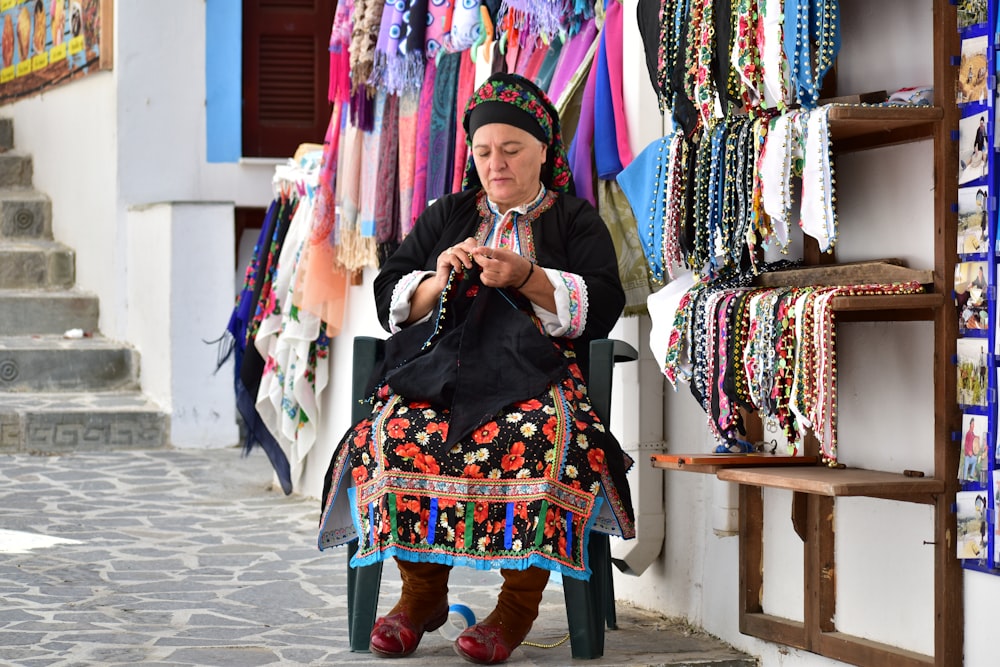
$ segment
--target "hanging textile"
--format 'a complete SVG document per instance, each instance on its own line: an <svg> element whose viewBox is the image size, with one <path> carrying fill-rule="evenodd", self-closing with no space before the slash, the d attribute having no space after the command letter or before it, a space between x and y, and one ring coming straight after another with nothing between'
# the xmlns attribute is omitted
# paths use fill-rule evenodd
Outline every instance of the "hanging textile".
<svg viewBox="0 0 1000 667"><path fill-rule="evenodd" d="M294 302L297 275L303 268L302 256L309 243L318 177L318 162L304 164L277 167L274 180L276 191L296 190L299 199L276 262L270 292L262 310L260 322L253 344L265 363L262 369L256 401L256 407L261 420L281 446L293 472L298 469L316 440L316 424L320 415L318 398L327 385L329 376L329 340L324 331L323 323L317 315L297 307Z"/></svg>
<svg viewBox="0 0 1000 667"><path fill-rule="evenodd" d="M283 492L287 495L293 491L288 460L282 448L260 417L255 404L265 363L254 344L260 322L265 312L277 261L296 203L290 193L283 193L270 204L245 275L244 284L232 313L223 338L232 342L231 353L234 363L234 389L237 409L247 429L247 438L243 447L243 454L248 455L256 445L262 448L270 461ZM219 369L231 355L227 352L218 362Z"/></svg>
<svg viewBox="0 0 1000 667"><path fill-rule="evenodd" d="M450 188L455 149L454 145L455 137L458 79L462 53L449 53L443 55L439 62L434 84L433 104L430 127L430 154L436 158L428 162L426 199L433 200L448 192Z"/></svg>
<svg viewBox="0 0 1000 667"><path fill-rule="evenodd" d="M379 35L383 11L385 4L384 0L354 0L354 26L349 50L352 87L355 89L364 88L373 70L375 61L375 51Z"/></svg>
<svg viewBox="0 0 1000 667"><path fill-rule="evenodd" d="M427 195L428 163L430 157L431 135L431 121L433 113L434 90L437 74L436 61L430 61L425 71L424 83L421 89L417 112L414 177L413 194L410 217L402 221L404 235L408 233L419 216L425 209L428 204L429 199Z"/></svg>

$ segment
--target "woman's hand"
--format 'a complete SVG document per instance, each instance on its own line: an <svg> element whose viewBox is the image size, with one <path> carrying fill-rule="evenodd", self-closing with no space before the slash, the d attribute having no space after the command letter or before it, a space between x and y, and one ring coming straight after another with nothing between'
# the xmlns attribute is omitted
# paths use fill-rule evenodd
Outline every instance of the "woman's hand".
<svg viewBox="0 0 1000 667"><path fill-rule="evenodd" d="M439 292L444 290L449 276L452 270L467 270L474 266L474 253L479 247L474 238L470 237L448 248L437 257L435 281Z"/></svg>
<svg viewBox="0 0 1000 667"><path fill-rule="evenodd" d="M497 288L514 288L536 305L551 312L556 312L556 304L554 298L554 289L542 269L537 269L531 261L517 253L505 248L496 248L480 247L473 250L472 254L475 261L481 268L480 280L484 285Z"/></svg>
<svg viewBox="0 0 1000 667"><path fill-rule="evenodd" d="M472 256L481 269L480 279L484 285L499 288L510 287L517 288L522 286L532 270L532 262L517 253L505 248L480 247L473 250Z"/></svg>

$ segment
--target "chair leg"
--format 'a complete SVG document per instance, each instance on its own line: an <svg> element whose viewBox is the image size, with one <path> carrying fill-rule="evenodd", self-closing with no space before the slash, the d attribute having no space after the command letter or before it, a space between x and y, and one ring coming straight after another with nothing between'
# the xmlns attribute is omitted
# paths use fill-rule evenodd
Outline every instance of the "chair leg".
<svg viewBox="0 0 1000 667"><path fill-rule="evenodd" d="M351 652L370 652L370 636L376 619L378 600L380 590L382 567L381 562L358 568L352 568L349 564L358 547L356 539L348 545L348 617L350 648Z"/></svg>
<svg viewBox="0 0 1000 667"><path fill-rule="evenodd" d="M614 614L613 597L609 599L611 588L611 576L610 543L607 535L591 532L588 551L592 573L590 581L585 581L568 577L563 579L563 583L570 637L572 657L576 659L595 659L603 656L606 619L611 621Z"/></svg>

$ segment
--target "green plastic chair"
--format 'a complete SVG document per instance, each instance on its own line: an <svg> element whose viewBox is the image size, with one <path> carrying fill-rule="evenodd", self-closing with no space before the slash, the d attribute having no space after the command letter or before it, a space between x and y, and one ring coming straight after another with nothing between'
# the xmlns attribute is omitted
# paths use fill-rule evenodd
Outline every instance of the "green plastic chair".
<svg viewBox="0 0 1000 667"><path fill-rule="evenodd" d="M592 574L589 581L565 577L563 583L570 637L572 657L578 659L595 659L603 656L605 624L608 629L617 629L612 572L612 563L609 536L592 531L589 541L589 557ZM382 571L382 562L358 568L348 567L348 612L351 652L368 652L371 634L376 618ZM591 342L588 390L593 408L604 424L609 425L614 363L637 360L638 352L626 342L613 339L599 339ZM366 417L370 411L365 395L366 383L384 351L384 340L373 337L359 336L354 339L352 388L352 419L355 423ZM358 543L356 539L348 545L348 563L357 551Z"/></svg>

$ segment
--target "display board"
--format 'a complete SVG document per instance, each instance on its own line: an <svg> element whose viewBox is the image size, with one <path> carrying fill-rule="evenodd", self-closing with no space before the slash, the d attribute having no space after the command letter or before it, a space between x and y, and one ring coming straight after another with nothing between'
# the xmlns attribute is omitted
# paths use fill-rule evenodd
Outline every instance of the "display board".
<svg viewBox="0 0 1000 667"><path fill-rule="evenodd" d="M958 217L954 294L959 336L956 347L957 399L962 412L961 432L954 435L961 452L957 474L962 488L956 499L957 536L956 555L966 568L1000 574L1000 536L997 518L1000 497L1000 442L997 437L997 406L1000 340L996 335L997 238L1000 227L998 212L997 151L1000 147L1000 133L996 133L997 85L997 48L1000 32L996 0L967 0L958 4L958 25L961 37L961 52L953 58L959 69L955 94L961 117L956 137L959 143L958 186L956 201Z"/></svg>
<svg viewBox="0 0 1000 667"><path fill-rule="evenodd" d="M0 104L36 94L50 88L112 66L113 0L0 0Z"/></svg>

